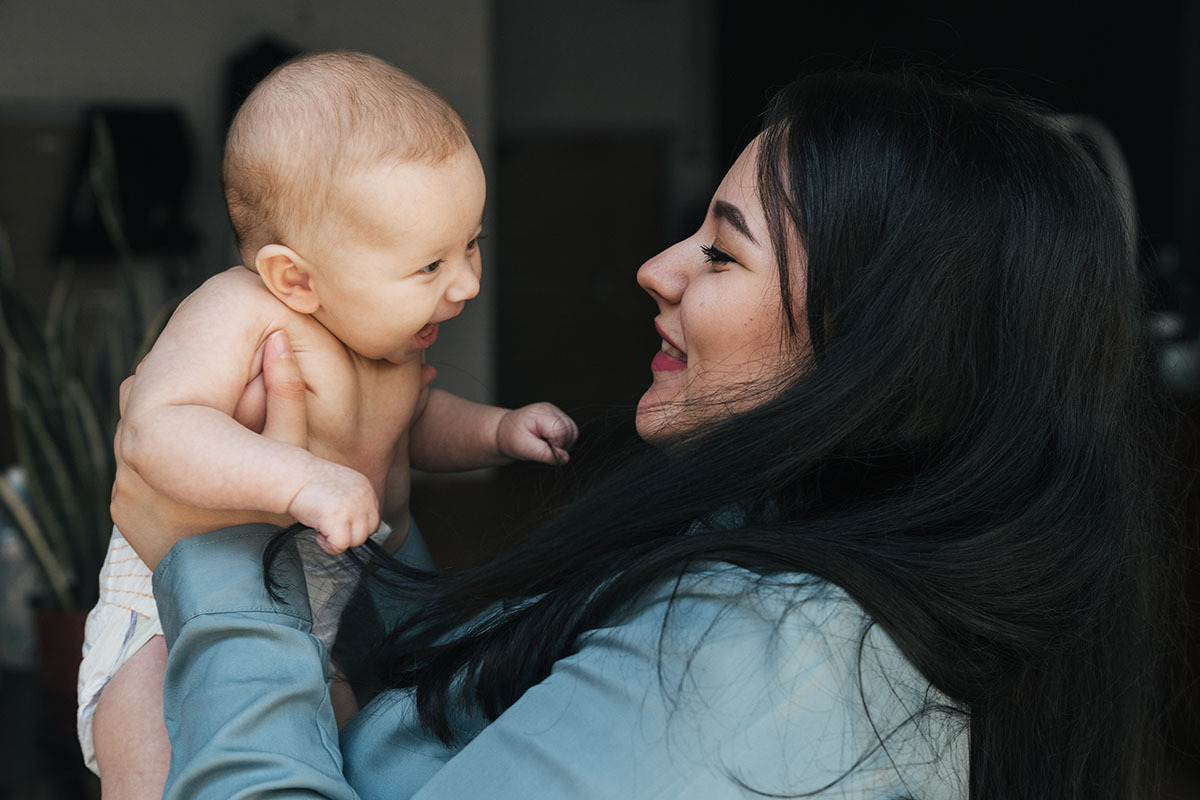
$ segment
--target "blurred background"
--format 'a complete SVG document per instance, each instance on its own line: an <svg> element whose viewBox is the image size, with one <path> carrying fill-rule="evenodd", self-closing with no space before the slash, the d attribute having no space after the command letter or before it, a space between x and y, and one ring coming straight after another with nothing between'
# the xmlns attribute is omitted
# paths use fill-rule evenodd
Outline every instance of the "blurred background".
<svg viewBox="0 0 1200 800"><path fill-rule="evenodd" d="M1200 406L1200 1L1170 0L1098 5L1085 12L1043 2L754 2L727 0L438 0L235 0L179 1L0 0L0 227L7 235L0 275L6 379L0 411L0 501L0 798L98 797L98 788L81 768L73 735L73 675L80 615L94 599L94 576L107 536L108 454L115 386L172 304L207 277L237 262L217 180L224 132L237 103L266 71L297 51L336 48L364 50L400 65L443 95L465 117L488 174L483 289L460 318L445 327L429 359L439 367L438 385L468 397L509 406L552 400L584 423L589 437L579 446L584 466L632 440L632 413L658 342L651 323L654 306L633 281L640 263L698 226L721 175L756 130L756 119L772 92L800 73L848 63L935 65L1016 89L1074 116L1088 146L1130 185L1140 217L1140 261L1152 305L1160 374L1182 410L1178 425L1180 536L1192 537L1197 516L1193 473L1200 460L1195 424ZM499 537L519 532L553 488L549 469L518 466L464 476L416 476L413 506L440 564L454 567L486 556ZM1182 667L1167 715L1179 765L1180 797L1200 796L1189 765L1200 747L1195 680ZM21 508L34 516L46 552L37 550ZM1179 648L1197 662L1195 637L1182 637Z"/></svg>

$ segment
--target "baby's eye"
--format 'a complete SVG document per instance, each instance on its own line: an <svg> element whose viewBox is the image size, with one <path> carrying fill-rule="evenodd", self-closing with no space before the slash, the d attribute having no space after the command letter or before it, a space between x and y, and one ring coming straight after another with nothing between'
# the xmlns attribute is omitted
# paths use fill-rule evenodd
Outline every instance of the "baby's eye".
<svg viewBox="0 0 1200 800"><path fill-rule="evenodd" d="M419 269L417 273L426 274L431 274L437 271L443 261L439 260Z"/></svg>
<svg viewBox="0 0 1200 800"><path fill-rule="evenodd" d="M486 234L480 234L468 242L467 247L467 252L472 251L477 248L480 242L486 238Z"/></svg>

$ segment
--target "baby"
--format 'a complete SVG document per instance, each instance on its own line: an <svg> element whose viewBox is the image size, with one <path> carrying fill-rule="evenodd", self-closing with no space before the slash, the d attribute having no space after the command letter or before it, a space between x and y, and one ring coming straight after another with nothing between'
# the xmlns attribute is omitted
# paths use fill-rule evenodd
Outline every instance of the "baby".
<svg viewBox="0 0 1200 800"><path fill-rule="evenodd" d="M408 534L408 469L455 470L501 464L513 458L562 463L577 431L562 411L544 402L513 411L477 404L427 386L433 371L423 360L442 322L454 318L478 291L481 269L479 247L485 192L484 174L461 119L439 96L397 68L365 54L336 52L303 56L278 68L255 89L238 113L228 134L223 172L226 197L243 264L213 277L183 301L142 363L124 412L119 451L126 464L157 492L186 507L196 533L240 522L302 523L316 530L321 547L334 554L374 537L393 553ZM101 579L101 600L89 618L80 682L80 737L89 766L116 782L127 778L121 759L93 751L91 720L101 691L120 667L160 632L146 568L115 531ZM264 347L278 347L277 331L285 331L307 383L308 449L275 442L260 435L265 412L262 366ZM161 694L163 647L160 637L120 680L121 731L135 730L125 714L141 714L149 729L162 730L161 702L129 705L129 696ZM341 606L318 607L339 589L310 574L315 633L329 648ZM380 525L383 500L396 530ZM138 738L139 755L154 744Z"/></svg>

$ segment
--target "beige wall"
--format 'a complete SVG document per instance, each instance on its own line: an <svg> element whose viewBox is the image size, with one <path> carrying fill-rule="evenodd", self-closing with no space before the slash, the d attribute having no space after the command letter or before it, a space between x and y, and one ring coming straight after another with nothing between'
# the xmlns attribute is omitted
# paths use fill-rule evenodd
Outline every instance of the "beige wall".
<svg viewBox="0 0 1200 800"><path fill-rule="evenodd" d="M191 218L205 240L205 272L214 272L233 262L223 249L226 225L217 182L223 90L221 72L228 57L267 32L302 49L350 48L369 52L399 64L445 96L470 125L486 168L491 161L492 135L491 0L355 0L336 2L309 0L163 0L154 3L142 0L0 0L0 106L128 101L173 102L183 109L195 140L197 159ZM493 388L490 336L492 313L488 282L496 278L497 264L488 262L482 294L453 325L447 325L430 358L442 366L438 385L475 399L491 399Z"/></svg>

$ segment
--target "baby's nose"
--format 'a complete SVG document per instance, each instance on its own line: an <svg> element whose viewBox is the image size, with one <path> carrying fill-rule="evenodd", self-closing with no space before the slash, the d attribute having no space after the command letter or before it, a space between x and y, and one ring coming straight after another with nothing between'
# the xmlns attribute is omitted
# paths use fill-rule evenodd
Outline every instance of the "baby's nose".
<svg viewBox="0 0 1200 800"><path fill-rule="evenodd" d="M480 277L472 266L468 265L460 268L454 281L447 290L446 299L454 303L464 302L477 296L480 289Z"/></svg>

